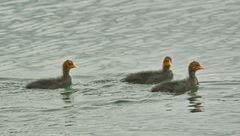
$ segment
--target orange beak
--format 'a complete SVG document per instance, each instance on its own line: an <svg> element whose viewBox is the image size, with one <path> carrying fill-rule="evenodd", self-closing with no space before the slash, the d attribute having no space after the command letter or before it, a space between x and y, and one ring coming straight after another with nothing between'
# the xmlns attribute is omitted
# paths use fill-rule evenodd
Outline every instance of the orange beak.
<svg viewBox="0 0 240 136"><path fill-rule="evenodd" d="M73 64L69 66L70 70L72 68L76 68L76 66L77 65Z"/></svg>
<svg viewBox="0 0 240 136"><path fill-rule="evenodd" d="M197 70L203 70L204 69L203 65L199 65L197 68Z"/></svg>
<svg viewBox="0 0 240 136"><path fill-rule="evenodd" d="M164 64L166 66L172 66L172 64L171 60L167 60Z"/></svg>

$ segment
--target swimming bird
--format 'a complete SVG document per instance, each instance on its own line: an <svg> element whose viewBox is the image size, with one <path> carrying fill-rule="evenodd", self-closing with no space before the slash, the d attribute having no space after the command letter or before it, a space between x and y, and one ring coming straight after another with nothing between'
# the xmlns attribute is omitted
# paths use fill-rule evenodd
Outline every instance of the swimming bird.
<svg viewBox="0 0 240 136"><path fill-rule="evenodd" d="M53 79L41 79L30 83L26 85L26 88L31 89L37 89L35 88L42 89L53 89L64 88L69 87L72 83L71 76L69 75L70 69L75 68L76 68L75 64L70 60L66 60L65 62L64 60L63 67L63 75L61 77Z"/></svg>
<svg viewBox="0 0 240 136"><path fill-rule="evenodd" d="M154 84L162 82L167 80L168 81L173 79L173 75L172 70L170 70L171 65L172 67L172 59L168 56L166 56L163 61L163 65L162 70L152 71L145 71L136 73L132 73L122 80L123 81L130 83L139 84Z"/></svg>
<svg viewBox="0 0 240 136"><path fill-rule="evenodd" d="M173 81L169 81L161 83L157 85L151 89L151 92L162 92L179 93L183 93L187 91L189 91L196 88L199 83L197 78L195 74L196 71L204 69L204 68L199 62L195 61L194 61L190 63L188 67L189 77L183 80Z"/></svg>

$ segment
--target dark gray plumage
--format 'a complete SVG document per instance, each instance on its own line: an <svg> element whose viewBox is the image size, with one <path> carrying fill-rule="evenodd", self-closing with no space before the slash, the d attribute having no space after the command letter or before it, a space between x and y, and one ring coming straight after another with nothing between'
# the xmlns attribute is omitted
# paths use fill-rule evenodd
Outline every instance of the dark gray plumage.
<svg viewBox="0 0 240 136"><path fill-rule="evenodd" d="M199 70L204 69L202 65L195 61L194 61L190 63L188 69L189 73L189 77L183 80L175 81L170 81L161 83L156 86L152 88L151 92L165 92L176 93L180 93L188 91L196 88L198 84L198 80L195 74L196 71Z"/></svg>
<svg viewBox="0 0 240 136"><path fill-rule="evenodd" d="M26 85L26 88L31 89L53 89L64 88L68 87L72 84L71 75L70 77L69 72L71 68L75 68L76 67L73 63L72 61L68 60L66 60L63 64L63 75L61 77L54 79L41 79L30 83Z"/></svg>
<svg viewBox="0 0 240 136"><path fill-rule="evenodd" d="M121 81L124 81L129 83L142 84L154 84L159 83L165 81L169 81L173 79L173 73L171 69L170 71L170 68L172 64L172 59L168 56L164 58L163 62L163 66L162 70L156 71L146 71L130 74L125 78Z"/></svg>

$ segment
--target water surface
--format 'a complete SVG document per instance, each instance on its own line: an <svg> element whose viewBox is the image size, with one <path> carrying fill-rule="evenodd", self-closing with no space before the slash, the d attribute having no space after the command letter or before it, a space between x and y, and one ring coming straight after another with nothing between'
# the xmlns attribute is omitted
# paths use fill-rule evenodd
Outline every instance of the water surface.
<svg viewBox="0 0 240 136"><path fill-rule="evenodd" d="M240 111L239 107L240 101L240 58L239 54L240 50L240 0L197 0L120 0L116 1L108 0L47 0L43 1L33 0L1 0L0 5L0 98L0 131L2 136L31 136L36 135L79 136L133 136L137 135L142 136L171 136L175 135L182 136L202 135L225 136L236 136L240 134ZM173 57L175 79L181 79L187 77L187 67L189 62L196 60L205 66L205 70L197 73L200 84L197 92L187 92L181 95L173 95L148 92L153 85L135 85L123 83L119 81L129 73L147 70L156 70L161 68L162 59L167 55ZM44 90L28 90L23 87L29 82L40 78L55 77L61 74L61 65L65 59L72 59L79 68L71 70L73 81L72 89Z"/></svg>

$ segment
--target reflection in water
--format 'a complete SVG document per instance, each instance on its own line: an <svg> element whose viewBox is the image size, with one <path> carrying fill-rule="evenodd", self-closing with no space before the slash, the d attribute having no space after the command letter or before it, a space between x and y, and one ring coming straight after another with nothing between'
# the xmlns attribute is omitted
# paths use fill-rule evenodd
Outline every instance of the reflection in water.
<svg viewBox="0 0 240 136"><path fill-rule="evenodd" d="M69 88L65 88L64 91L61 92L62 98L62 99L66 104L65 103L63 108L67 108L68 109L67 112L64 113L62 120L64 120L64 126L68 127L69 126L74 126L76 123L76 117L73 110L73 99L74 101L73 97L74 98L72 94L78 91L74 89L73 90L70 86Z"/></svg>
<svg viewBox="0 0 240 136"><path fill-rule="evenodd" d="M203 112L204 110L204 106L203 106L201 101L200 103L200 98L201 100L202 96L198 95L196 91L197 91L197 89L189 93L189 96L191 97L188 98L189 102L189 107L191 107L190 112L194 113L197 112Z"/></svg>
<svg viewBox="0 0 240 136"><path fill-rule="evenodd" d="M65 88L65 89L62 93L61 91L62 98L65 103L72 103L73 99L74 98L70 96L75 92L77 91L75 91L71 88Z"/></svg>

